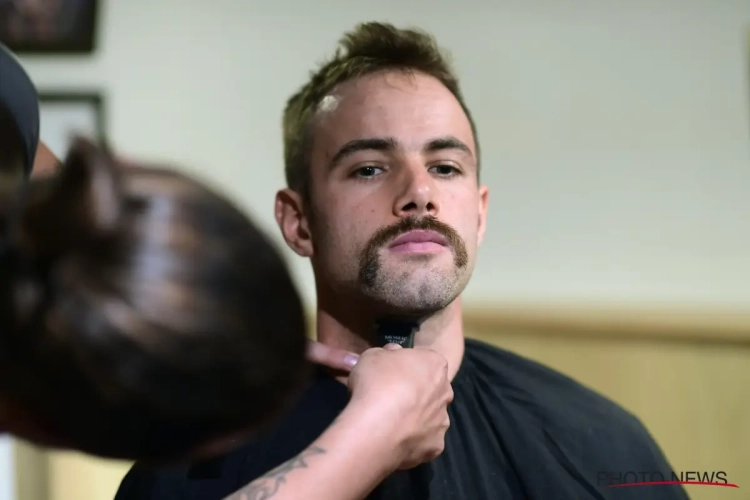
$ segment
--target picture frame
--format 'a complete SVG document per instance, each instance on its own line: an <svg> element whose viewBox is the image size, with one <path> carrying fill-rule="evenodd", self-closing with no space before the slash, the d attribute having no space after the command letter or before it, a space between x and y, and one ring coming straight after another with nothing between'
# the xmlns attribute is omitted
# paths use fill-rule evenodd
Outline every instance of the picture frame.
<svg viewBox="0 0 750 500"><path fill-rule="evenodd" d="M0 0L0 43L4 44L13 52L19 55L82 55L96 52L97 32L101 0Z"/></svg>
<svg viewBox="0 0 750 500"><path fill-rule="evenodd" d="M105 99L102 93L96 90L49 90L39 90L40 114L40 138L58 158L63 158L68 150L70 142L74 135L78 134L102 144L106 141L107 132L105 106Z"/></svg>

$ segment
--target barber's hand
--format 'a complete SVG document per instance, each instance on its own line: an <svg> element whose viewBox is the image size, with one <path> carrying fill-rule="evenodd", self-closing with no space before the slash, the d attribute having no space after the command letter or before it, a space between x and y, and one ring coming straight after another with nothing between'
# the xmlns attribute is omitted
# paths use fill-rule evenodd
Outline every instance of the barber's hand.
<svg viewBox="0 0 750 500"><path fill-rule="evenodd" d="M348 372L353 368L358 361L358 355L350 352L330 347L313 340L308 340L307 356L310 361L327 367Z"/></svg>
<svg viewBox="0 0 750 500"><path fill-rule="evenodd" d="M394 343L381 348L373 348L364 352L349 377L349 388L352 395L351 404L363 405L378 413L380 425L387 427L387 438L393 443L395 470L408 469L434 459L444 451L445 435L450 423L446 407L453 401L453 391L448 378L448 364L445 358L434 350L422 348L404 349Z"/></svg>

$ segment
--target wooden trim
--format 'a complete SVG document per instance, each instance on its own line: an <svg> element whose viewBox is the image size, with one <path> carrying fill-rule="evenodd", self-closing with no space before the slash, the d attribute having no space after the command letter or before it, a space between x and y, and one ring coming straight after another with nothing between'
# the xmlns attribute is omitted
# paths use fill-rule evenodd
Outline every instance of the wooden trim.
<svg viewBox="0 0 750 500"><path fill-rule="evenodd" d="M750 344L750 309L712 308L690 307L612 306L545 304L501 304L490 306L466 308L464 314L464 326L468 334L480 334L484 336L508 332L527 333L554 336L578 336L608 338L648 339L670 341L704 342L734 344Z"/></svg>

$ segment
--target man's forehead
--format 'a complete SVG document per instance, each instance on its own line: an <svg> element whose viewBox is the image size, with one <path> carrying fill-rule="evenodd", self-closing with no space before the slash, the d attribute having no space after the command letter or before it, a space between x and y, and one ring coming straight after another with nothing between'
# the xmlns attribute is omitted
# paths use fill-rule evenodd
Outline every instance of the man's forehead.
<svg viewBox="0 0 750 500"><path fill-rule="evenodd" d="M337 108L340 101L340 97L334 94L330 94L323 97L317 107L317 114L324 114L333 112Z"/></svg>
<svg viewBox="0 0 750 500"><path fill-rule="evenodd" d="M400 100L413 101L440 100L453 101L460 106L460 105L448 88L435 78L426 74L392 70L382 70L345 81L334 87L318 104L318 112L332 111L331 104L336 103L335 110L341 103L350 106L372 104L377 105L378 101L395 98Z"/></svg>
<svg viewBox="0 0 750 500"><path fill-rule="evenodd" d="M316 135L318 144L324 146L327 157L335 154L338 148L352 140L387 137L393 139L398 147L410 149L421 148L437 138L450 136L472 145L474 141L470 123L459 102L441 83L430 77L423 77L418 81L411 75L374 75L340 86L322 99L318 105ZM406 78L404 86L401 80Z"/></svg>

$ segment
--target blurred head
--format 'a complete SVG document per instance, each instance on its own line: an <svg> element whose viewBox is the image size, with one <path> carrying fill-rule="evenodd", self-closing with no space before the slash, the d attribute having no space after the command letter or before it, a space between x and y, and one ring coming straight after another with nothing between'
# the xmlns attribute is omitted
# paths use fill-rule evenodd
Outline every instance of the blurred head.
<svg viewBox="0 0 750 500"><path fill-rule="evenodd" d="M458 81L447 60L432 37L420 31L399 29L384 23L366 23L345 35L335 56L316 71L308 82L288 101L284 116L284 138L287 187L277 195L276 217L287 243L297 254L311 258L320 295L361 299L385 313L424 315L448 306L464 289L472 272L485 225L487 189L479 184L479 151L475 127L460 91Z"/></svg>
<svg viewBox="0 0 750 500"><path fill-rule="evenodd" d="M86 452L118 458L163 460L198 455L224 438L253 431L285 406L307 374L305 324L301 301L279 253L251 221L231 203L199 183L171 170L131 165L122 169L106 151L78 140L56 175L29 183L18 198L0 197L0 332L0 413L33 416L34 426L25 421L9 430L28 438L73 446Z"/></svg>

